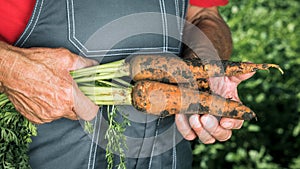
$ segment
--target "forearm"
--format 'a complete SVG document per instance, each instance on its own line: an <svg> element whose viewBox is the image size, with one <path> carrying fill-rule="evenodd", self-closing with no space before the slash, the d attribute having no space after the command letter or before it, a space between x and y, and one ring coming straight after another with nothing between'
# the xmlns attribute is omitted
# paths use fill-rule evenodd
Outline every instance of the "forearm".
<svg viewBox="0 0 300 169"><path fill-rule="evenodd" d="M207 37L211 42L218 53L219 57L223 60L227 60L229 59L232 52L232 41L230 29L219 13L218 8L216 7L207 8L203 8L195 6L189 6L186 18L188 22L189 22L198 27Z"/></svg>
<svg viewBox="0 0 300 169"><path fill-rule="evenodd" d="M218 8L218 7L203 8L201 7L189 5L187 14L186 19L188 22L192 22L204 16L209 16L222 17L219 15Z"/></svg>
<svg viewBox="0 0 300 169"><path fill-rule="evenodd" d="M4 84L6 80L10 78L10 73L13 68L15 62L19 54L19 53L16 49L16 47L14 47L4 42L0 41L0 92L3 92L4 88Z"/></svg>

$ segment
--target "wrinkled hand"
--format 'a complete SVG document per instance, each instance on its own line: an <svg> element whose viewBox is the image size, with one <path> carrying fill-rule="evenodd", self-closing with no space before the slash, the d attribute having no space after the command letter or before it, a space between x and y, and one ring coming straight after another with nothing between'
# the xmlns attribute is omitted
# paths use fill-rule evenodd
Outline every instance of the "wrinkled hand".
<svg viewBox="0 0 300 169"><path fill-rule="evenodd" d="M203 143L208 144L214 143L217 140L222 141L226 141L231 137L232 133L231 129L240 129L242 125L244 120L240 120L228 118L221 118L220 122L216 117L208 114L204 115L195 114L189 117L183 114L176 114L175 121L178 129L185 139L192 140L198 137ZM254 73L244 74L244 75L229 77L215 77L209 78L210 86L212 91L220 95L225 98L230 98L233 100L240 101L238 96L237 87L242 81L247 79L251 77Z"/></svg>
<svg viewBox="0 0 300 169"><path fill-rule="evenodd" d="M183 52L183 57L188 58L199 57L202 59L216 59L229 60L232 50L232 42L230 29L222 18L218 11L217 7L207 8L203 8L195 6L189 6L186 19L200 29L207 37L218 53L214 57L214 53L207 56L205 55L212 50L211 44L199 37L195 37L194 32L190 32L190 28L185 31L184 38L188 43ZM197 137L205 144L213 143L217 140L222 141L226 141L231 137L232 129L239 129L242 125L244 121L227 118L221 118L219 122L216 117L208 114L204 115L193 115L188 118L186 115L180 114L175 116L176 126L185 139L192 140ZM237 90L238 83L249 78L254 74L248 74L246 75L231 77L218 77L210 78L210 87L212 91L226 98L230 98L234 100L239 101ZM195 55L191 54L195 52Z"/></svg>
<svg viewBox="0 0 300 169"><path fill-rule="evenodd" d="M69 73L69 71L98 64L97 62L89 59L85 59L72 53L65 49L35 48L23 49L11 46L0 41L0 62L1 68L0 72L1 92L5 93L18 111L24 116L31 121L39 124L49 122L64 117L70 119L75 120L79 117L85 120L90 120L97 114L98 107L87 98L79 89Z"/></svg>

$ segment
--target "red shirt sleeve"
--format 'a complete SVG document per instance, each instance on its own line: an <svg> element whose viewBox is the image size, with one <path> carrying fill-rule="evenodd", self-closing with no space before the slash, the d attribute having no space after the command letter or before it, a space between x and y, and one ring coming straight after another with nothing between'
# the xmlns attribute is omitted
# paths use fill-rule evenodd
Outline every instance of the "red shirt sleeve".
<svg viewBox="0 0 300 169"><path fill-rule="evenodd" d="M224 6L228 4L228 0L190 0L190 2L189 2L191 5L198 6L206 8L208 7L219 6Z"/></svg>
<svg viewBox="0 0 300 169"><path fill-rule="evenodd" d="M29 20L33 10L35 4L35 0L0 0L0 14L1 12L0 19L0 40L12 44L17 40L24 30Z"/></svg>

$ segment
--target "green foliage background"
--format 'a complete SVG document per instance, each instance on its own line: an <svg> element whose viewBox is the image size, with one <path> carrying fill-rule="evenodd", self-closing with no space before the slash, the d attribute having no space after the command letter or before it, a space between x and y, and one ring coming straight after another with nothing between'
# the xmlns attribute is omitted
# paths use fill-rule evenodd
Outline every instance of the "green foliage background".
<svg viewBox="0 0 300 169"><path fill-rule="evenodd" d="M267 168L300 168L300 73L300 41L300 0L294 0L285 1L275 0L271 1L265 0L247 1L231 0L228 6L220 7L220 12L227 22L231 29L234 43L234 51L232 56L232 60L239 61L249 61L257 63L272 63L279 64L283 69L286 74L282 75L277 70L271 69L270 72L264 71L259 71L250 79L246 81L239 86L239 95L243 103L247 105L257 113L258 121L245 122L243 128L239 130L235 130L232 137L229 141L222 143L216 143L212 145L194 144L194 168L232 168L236 169Z"/></svg>

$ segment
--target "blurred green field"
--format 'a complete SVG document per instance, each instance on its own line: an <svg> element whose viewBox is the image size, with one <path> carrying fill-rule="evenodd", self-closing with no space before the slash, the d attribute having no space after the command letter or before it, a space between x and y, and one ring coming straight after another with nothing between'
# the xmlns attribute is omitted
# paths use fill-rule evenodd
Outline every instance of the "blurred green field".
<svg viewBox="0 0 300 169"><path fill-rule="evenodd" d="M247 105L257 113L258 121L253 120L249 122L245 122L243 128L239 130L235 130L232 137L229 141L222 143L218 142L212 145L205 145L194 142L194 169L207 168L211 169L226 168L242 169L267 168L273 169L280 168L300 168L300 0L294 0L284 1L276 0L272 1L264 0L246 1L234 0L230 0L229 5L220 8L221 13L231 28L234 44L234 51L232 56L232 60L237 61L249 61L257 63L272 63L279 64L285 72L283 76L275 69L271 69L270 72L264 71L259 71L250 79L246 81L239 86L239 95L243 103Z"/></svg>

